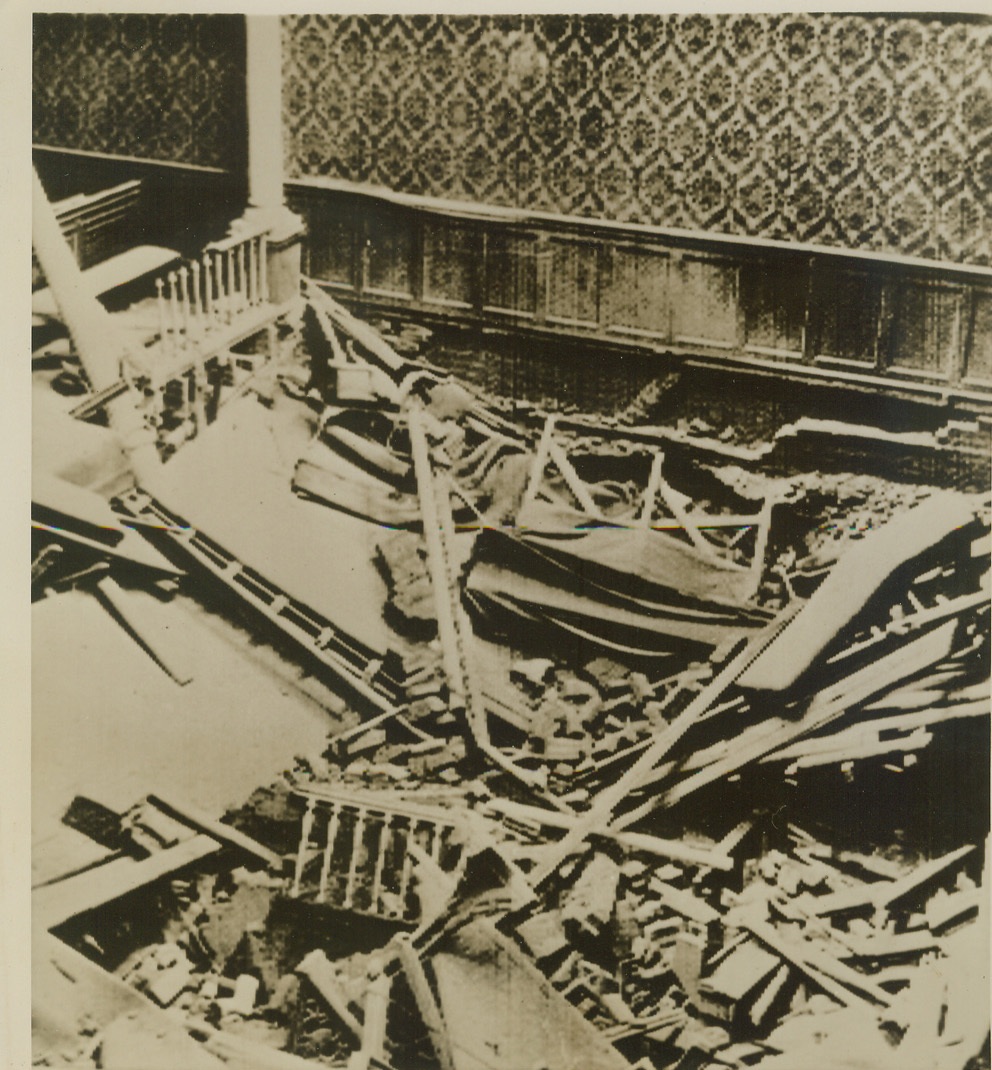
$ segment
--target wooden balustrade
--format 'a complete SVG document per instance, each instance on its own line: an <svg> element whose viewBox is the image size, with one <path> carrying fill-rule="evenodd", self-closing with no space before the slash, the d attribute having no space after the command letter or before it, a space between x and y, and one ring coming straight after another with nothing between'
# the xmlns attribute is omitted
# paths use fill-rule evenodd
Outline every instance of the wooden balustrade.
<svg viewBox="0 0 992 1070"><path fill-rule="evenodd" d="M607 347L701 359L710 364L770 369L793 378L879 386L899 392L992 401L992 268L777 241L619 224L377 192L335 180L307 179L288 183L290 206L308 222L303 272L370 310L401 311L507 330L521 330L598 342Z"/></svg>
<svg viewBox="0 0 992 1070"><path fill-rule="evenodd" d="M195 352L209 351L212 344L238 330L239 317L255 313L268 303L266 258L267 254L267 234L262 229L210 244L199 259L190 261L155 282L161 353L172 361L185 354L193 359Z"/></svg>
<svg viewBox="0 0 992 1070"><path fill-rule="evenodd" d="M384 802L365 793L353 793L319 786L296 789L295 793L306 800L291 892L291 896L312 898L319 903L400 921L415 922L420 915L411 893L414 857L411 846L426 852L438 866L460 850L455 832L456 823L450 812L391 800Z"/></svg>
<svg viewBox="0 0 992 1070"><path fill-rule="evenodd" d="M135 224L141 213L142 183L135 179L89 194L78 194L53 204L61 228L81 268L85 269L133 245ZM32 259L32 290L43 288L47 284L36 257Z"/></svg>
<svg viewBox="0 0 992 1070"><path fill-rule="evenodd" d="M131 373L130 379L143 378L145 417L160 430L160 445L170 451L205 426L219 398L219 381L234 375L234 360L229 353L232 345L270 326L277 312L269 305L267 285L267 230L254 229L208 245L198 259L190 260L154 280L158 340L146 348L143 368Z"/></svg>

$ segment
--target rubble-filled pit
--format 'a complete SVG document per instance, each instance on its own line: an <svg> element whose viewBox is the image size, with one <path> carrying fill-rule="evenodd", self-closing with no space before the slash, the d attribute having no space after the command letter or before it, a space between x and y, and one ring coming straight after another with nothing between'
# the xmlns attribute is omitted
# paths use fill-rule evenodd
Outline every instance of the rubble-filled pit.
<svg viewBox="0 0 992 1070"><path fill-rule="evenodd" d="M988 497L975 493L981 440L887 417L855 448L863 428L781 430L800 410L762 406L752 425L675 409L696 388L663 376L639 379L612 412L564 412L556 429L544 412L473 392L436 372L431 332L379 323L415 387L345 399L305 344L172 460L206 474L211 444L235 425L270 434L258 455L227 454L262 468L244 478L308 515L339 510L365 545L383 593L376 608L346 597L312 647L284 625L309 626L289 581L272 595L279 539L231 564L209 543L178 584L207 614L232 615L265 657L286 662L335 717L325 750L312 750L216 823L149 799L126 817L117 852L146 866L203 836L206 855L52 925L62 942L149 1000L220 1065L527 1069L849 1066L851 1044L876 1067L987 1067L987 915L989 723ZM121 1039L112 1008L78 1032L77 1065L123 1068L140 1053L143 1033ZM923 435L959 459L932 482L908 478L924 445ZM144 533L170 559L188 547L163 525ZM58 1065L69 1049L54 1029L39 1064ZM808 463L830 435L845 441L818 471ZM335 307L311 291L308 304L337 324ZM382 374L383 364L357 342L350 352ZM248 576L249 611L230 578ZM124 515L148 518L148 504L130 503ZM321 324L303 317L304 344ZM333 579L334 551L320 560Z"/></svg>

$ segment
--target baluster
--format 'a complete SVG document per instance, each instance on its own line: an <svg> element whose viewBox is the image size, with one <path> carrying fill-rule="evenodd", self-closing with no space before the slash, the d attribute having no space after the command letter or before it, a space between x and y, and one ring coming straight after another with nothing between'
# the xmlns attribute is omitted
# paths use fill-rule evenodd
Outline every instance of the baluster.
<svg viewBox="0 0 992 1070"><path fill-rule="evenodd" d="M168 345L167 336L166 311L164 292L164 280L158 277L155 281L158 316L160 340L160 351L164 357Z"/></svg>
<svg viewBox="0 0 992 1070"><path fill-rule="evenodd" d="M293 898L299 897L307 847L308 847L314 822L315 800L309 799L307 803L307 807L302 821L301 834L292 888L290 893Z"/></svg>
<svg viewBox="0 0 992 1070"><path fill-rule="evenodd" d="M228 249L227 254L227 268L228 300L226 312L226 319L227 323L231 323L235 309L234 303L236 299L235 284L235 255L233 249Z"/></svg>
<svg viewBox="0 0 992 1070"><path fill-rule="evenodd" d="M227 300L227 292L225 280L223 255L217 251L213 251L211 255L214 276L216 281L217 291L215 306L215 321L218 325L222 325L224 321L224 311Z"/></svg>
<svg viewBox="0 0 992 1070"><path fill-rule="evenodd" d="M184 348L190 343L190 309L189 288L188 284L189 272L184 264L178 271L180 286L180 300L182 316L182 321L184 337Z"/></svg>
<svg viewBox="0 0 992 1070"><path fill-rule="evenodd" d="M332 802L330 804L331 811L327 835L327 842L325 848L321 870L317 901L322 903L326 901L327 887L334 845L338 830L339 822L339 812L337 804Z"/></svg>
<svg viewBox="0 0 992 1070"><path fill-rule="evenodd" d="M348 910L352 905L363 838L366 818L366 811L364 807L358 807L355 822L353 829L351 856L344 900L343 907Z"/></svg>
<svg viewBox="0 0 992 1070"><path fill-rule="evenodd" d="M256 301L255 286L255 238L248 238L248 269L247 284L246 288L248 292L248 308L254 307Z"/></svg>
<svg viewBox="0 0 992 1070"><path fill-rule="evenodd" d="M263 234L259 238L260 278L260 298L261 302L269 302L267 263L267 235Z"/></svg>
<svg viewBox="0 0 992 1070"><path fill-rule="evenodd" d="M405 917L407 910L407 898L411 876L413 859L409 848L415 841L416 829L419 823L419 819L412 819L408 825L399 893L400 911L400 917Z"/></svg>
<svg viewBox="0 0 992 1070"><path fill-rule="evenodd" d="M370 910L375 913L379 913L379 899L381 893L383 870L391 835L391 829L388 814L382 818L380 834L377 846L377 855L375 863L370 906Z"/></svg>
<svg viewBox="0 0 992 1070"><path fill-rule="evenodd" d="M200 293L201 289L200 264L195 260L190 263L191 279L191 307L196 336L202 338L203 331L202 306Z"/></svg>
<svg viewBox="0 0 992 1070"><path fill-rule="evenodd" d="M245 309L247 301L247 292L245 265L245 242L240 242L237 247L238 272L239 282L239 298L237 311L240 312Z"/></svg>
<svg viewBox="0 0 992 1070"><path fill-rule="evenodd" d="M179 332L178 289L177 283L178 283L176 272L173 271L168 274L169 292L169 298L171 326L171 346L173 357L178 349L177 340L177 336Z"/></svg>
<svg viewBox="0 0 992 1070"><path fill-rule="evenodd" d="M163 405L162 385L157 375L153 373L149 379L150 398L149 402L150 422L156 433L156 441L160 430ZM164 302L161 302L161 308L164 309ZM161 296L161 283L159 287ZM162 321L164 324L164 311Z"/></svg>
<svg viewBox="0 0 992 1070"><path fill-rule="evenodd" d="M436 864L440 865L441 840L443 827L434 824L433 829L433 835L430 847L430 855L432 859Z"/></svg>
<svg viewBox="0 0 992 1070"><path fill-rule="evenodd" d="M192 376L194 414L196 426L196 433L200 434L207 424L206 409L206 371L201 348L196 346Z"/></svg>
<svg viewBox="0 0 992 1070"><path fill-rule="evenodd" d="M202 262L204 283L204 306L205 328L208 332L212 325L213 315L213 288L214 282L212 268L212 259L209 253L204 253Z"/></svg>

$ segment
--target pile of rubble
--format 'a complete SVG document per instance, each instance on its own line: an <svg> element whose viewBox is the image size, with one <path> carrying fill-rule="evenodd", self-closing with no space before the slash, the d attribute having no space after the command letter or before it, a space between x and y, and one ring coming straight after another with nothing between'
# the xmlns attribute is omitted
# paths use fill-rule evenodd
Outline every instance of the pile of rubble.
<svg viewBox="0 0 992 1070"><path fill-rule="evenodd" d="M769 476L714 450L688 472L701 491L688 499L685 457L615 436L563 446L550 417L535 435L486 410L469 392L396 353L327 298L312 293L306 328L328 351L307 406L322 408L335 378L355 395L321 416L291 479L297 492L334 509L390 509L397 529L378 539L378 563L388 585L390 623L405 634L384 692L382 660L325 625L309 637L367 702L361 716L221 823L151 795L112 828L121 857L36 893L36 916L65 942L45 944L43 969L102 988L94 1019L68 1028L55 1009L41 1065L145 1066L156 1037L170 1039L172 1064L288 1069L319 1063L356 1070L700 1070L721 1067L973 1067L987 1035L988 820L983 808L989 763L989 500L860 474ZM274 619L288 612L310 627L297 602L264 587L262 574L220 563L216 576L246 576ZM221 561L221 548L191 530L184 542Z"/></svg>

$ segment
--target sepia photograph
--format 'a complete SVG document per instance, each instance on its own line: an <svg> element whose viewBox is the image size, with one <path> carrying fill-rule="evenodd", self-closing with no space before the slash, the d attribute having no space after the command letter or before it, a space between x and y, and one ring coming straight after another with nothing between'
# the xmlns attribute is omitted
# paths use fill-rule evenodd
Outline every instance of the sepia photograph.
<svg viewBox="0 0 992 1070"><path fill-rule="evenodd" d="M990 614L992 599L992 11L710 9L373 11L370 5L183 13L162 5L115 12L34 10L30 15L30 207L30 789L30 982L30 1066L126 1070L990 1070Z"/></svg>

